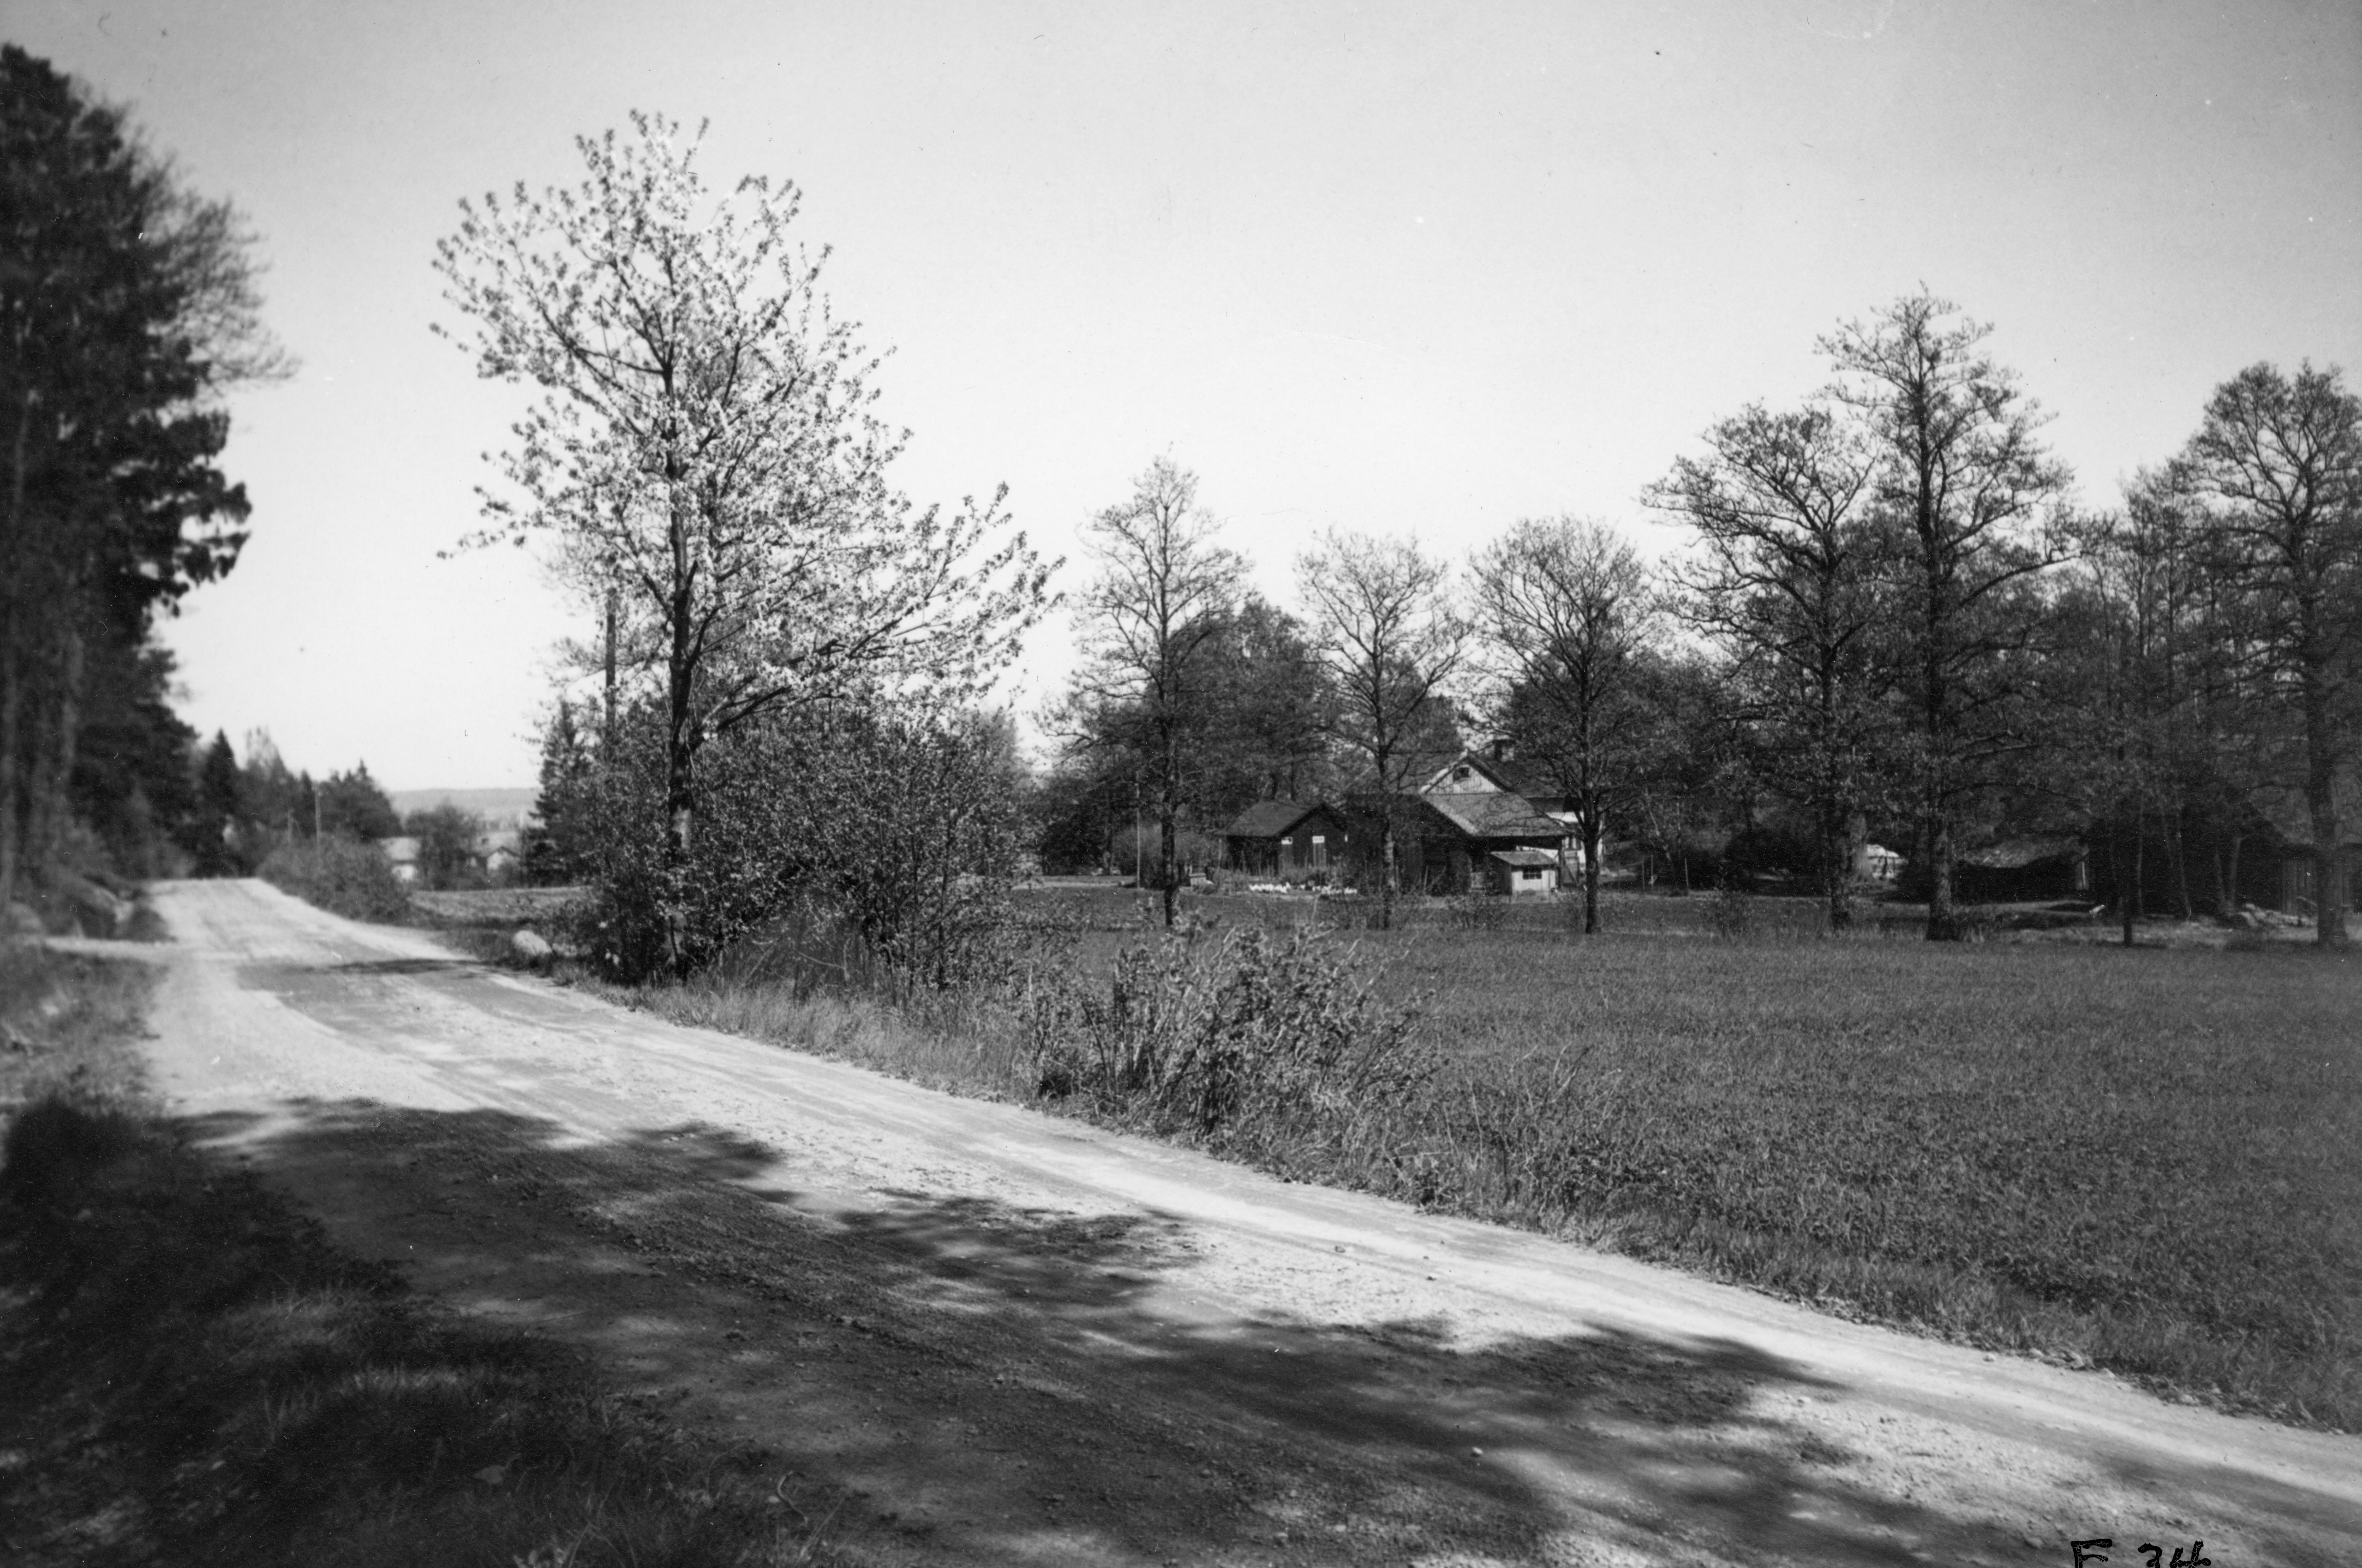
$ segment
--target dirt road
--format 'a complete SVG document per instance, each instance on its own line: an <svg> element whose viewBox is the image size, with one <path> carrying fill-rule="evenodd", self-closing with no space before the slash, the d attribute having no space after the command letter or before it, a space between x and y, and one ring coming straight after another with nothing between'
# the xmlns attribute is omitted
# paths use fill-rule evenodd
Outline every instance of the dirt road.
<svg viewBox="0 0 2362 1568"><path fill-rule="evenodd" d="M920 1563L2071 1564L2070 1541L2113 1540L2106 1561L2138 1565L2201 1541L2216 1568L2362 1563L2362 1444L2159 1402L2110 1379L1914 1340L1548 1240L1298 1185L1017 1108L954 1099L812 1057L652 1021L453 957L422 935L346 924L255 883L170 884L157 903L175 938L151 1043L160 1088L201 1131L293 1190L353 1252L401 1261L416 1285L458 1306L590 1346L619 1386L675 1402L679 1419L761 1445L797 1507L837 1506L832 1532L878 1562Z"/></svg>

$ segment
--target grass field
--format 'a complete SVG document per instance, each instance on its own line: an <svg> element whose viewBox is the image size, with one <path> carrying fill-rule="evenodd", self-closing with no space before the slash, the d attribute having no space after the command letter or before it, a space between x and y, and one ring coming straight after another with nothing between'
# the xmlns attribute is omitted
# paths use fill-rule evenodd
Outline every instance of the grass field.
<svg viewBox="0 0 2362 1568"><path fill-rule="evenodd" d="M1610 935L1584 939L1539 906L1489 930L1442 905L1418 906L1398 930L1336 933L1383 996L1417 1004L1444 1067L1422 1094L1366 1111L1348 1136L1231 1142L1223 1151L1286 1173L1561 1234L1920 1332L2118 1372L2174 1394L2304 1423L2362 1431L2362 961L2291 944L2119 948L2100 939L1926 944L1907 919L1838 940L1816 939L1805 901L1757 900L1741 939L1710 936L1708 900L1625 897L1610 905ZM709 981L630 998L678 1018L812 1047L969 1092L1030 1097L1032 1065L1010 1031L973 1006L911 1019L842 998L788 999ZM1136 894L1070 885L1032 894L1032 917L1067 933L1063 966L1098 973L1143 932ZM1220 927L1338 919L1306 900L1210 897L1189 905Z"/></svg>
<svg viewBox="0 0 2362 1568"><path fill-rule="evenodd" d="M1402 1129L1413 1165L1371 1168L1372 1184L1424 1183L1434 1202L1525 1220L1894 1322L2114 1369L2293 1420L2362 1424L2362 965L2306 951L2161 951L2033 944L1959 948L1914 942L1694 942L1633 938L1587 941L1418 934L1363 940L1392 990L1433 989L1431 1029L1453 1064Z"/></svg>

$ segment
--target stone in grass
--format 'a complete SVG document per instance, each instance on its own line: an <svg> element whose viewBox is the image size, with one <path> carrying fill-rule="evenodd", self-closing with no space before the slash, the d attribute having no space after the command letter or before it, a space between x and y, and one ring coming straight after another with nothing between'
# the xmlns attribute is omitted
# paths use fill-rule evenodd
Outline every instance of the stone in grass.
<svg viewBox="0 0 2362 1568"><path fill-rule="evenodd" d="M538 965L547 962L555 950L548 941L529 927L521 927L513 936L511 945L513 951L519 959L530 964Z"/></svg>

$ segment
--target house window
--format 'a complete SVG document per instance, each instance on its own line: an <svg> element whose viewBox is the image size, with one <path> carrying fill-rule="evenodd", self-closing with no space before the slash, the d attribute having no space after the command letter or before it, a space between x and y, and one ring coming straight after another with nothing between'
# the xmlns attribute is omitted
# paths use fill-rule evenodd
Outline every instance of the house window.
<svg viewBox="0 0 2362 1568"><path fill-rule="evenodd" d="M1472 769L1465 764L1453 767L1451 777L1454 782L1466 782L1472 775Z"/></svg>
<svg viewBox="0 0 2362 1568"><path fill-rule="evenodd" d="M1328 863L1325 835L1315 835L1311 836L1311 864L1314 869L1325 869Z"/></svg>
<svg viewBox="0 0 2362 1568"><path fill-rule="evenodd" d="M1539 881L1541 874L1539 869L1520 869L1518 878L1522 881Z"/></svg>

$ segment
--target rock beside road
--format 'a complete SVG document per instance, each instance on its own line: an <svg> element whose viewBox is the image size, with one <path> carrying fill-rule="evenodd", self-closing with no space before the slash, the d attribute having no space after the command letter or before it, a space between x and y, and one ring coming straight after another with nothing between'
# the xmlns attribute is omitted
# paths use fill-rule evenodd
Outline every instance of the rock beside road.
<svg viewBox="0 0 2362 1568"><path fill-rule="evenodd" d="M550 942L529 927L520 927L511 938L511 948L515 956L525 962L536 965L545 964L553 955L555 949Z"/></svg>

